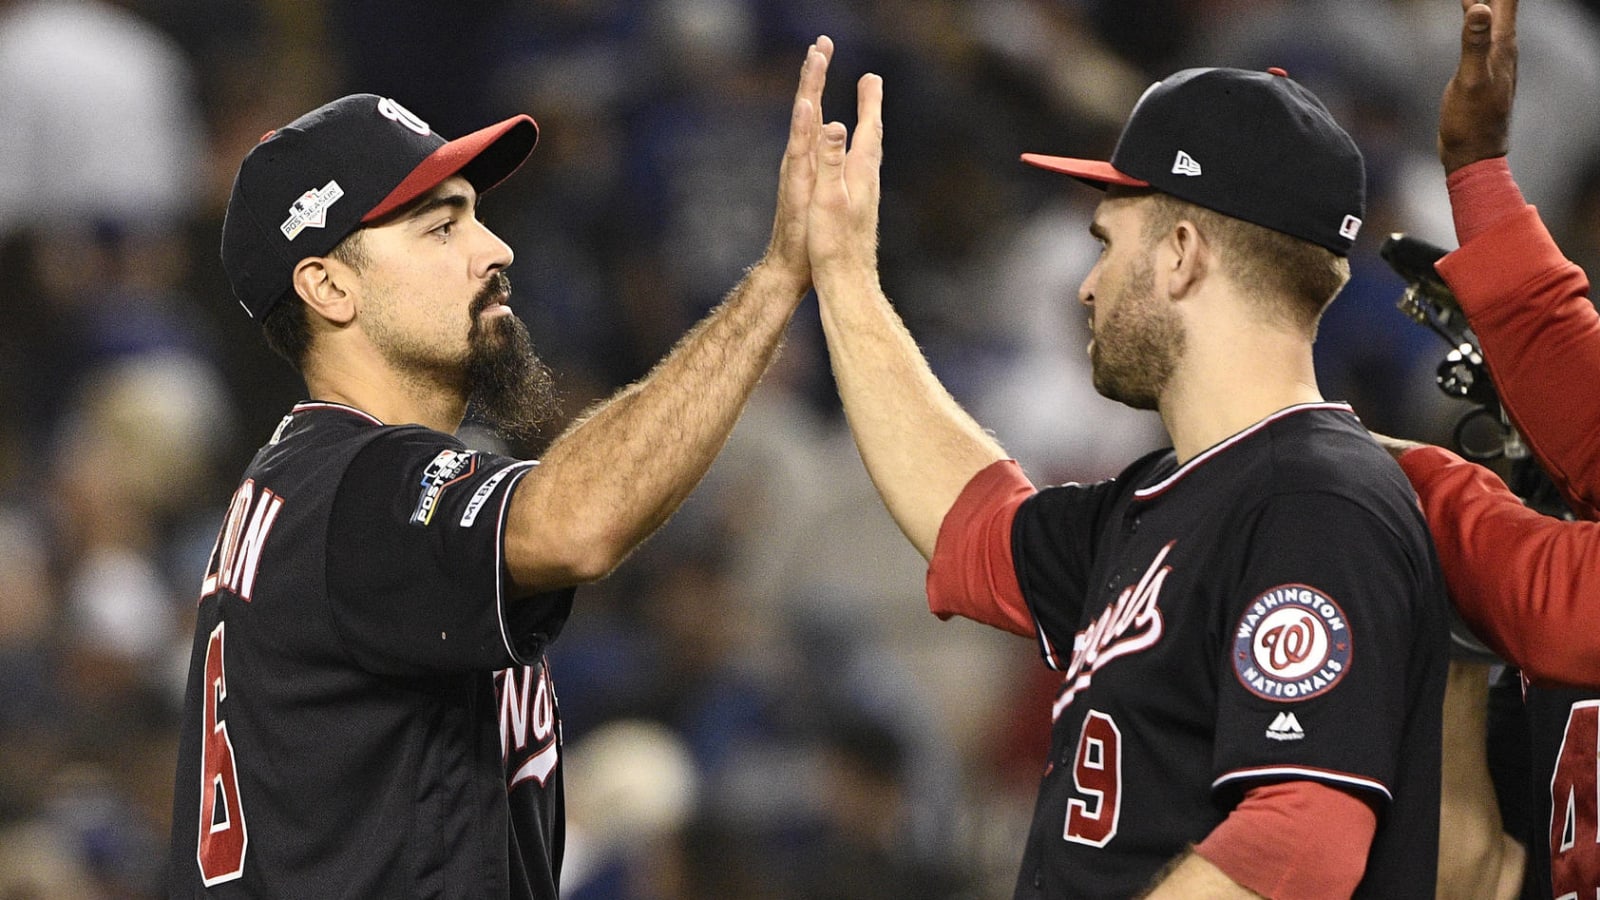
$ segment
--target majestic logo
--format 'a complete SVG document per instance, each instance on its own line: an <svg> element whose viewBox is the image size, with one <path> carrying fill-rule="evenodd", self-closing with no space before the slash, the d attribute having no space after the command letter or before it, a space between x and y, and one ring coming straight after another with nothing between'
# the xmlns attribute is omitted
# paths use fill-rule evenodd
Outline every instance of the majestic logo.
<svg viewBox="0 0 1600 900"><path fill-rule="evenodd" d="M422 489L417 504L409 521L413 525L426 526L430 523L445 490L455 483L472 475L476 469L476 451L443 450L424 469L420 484Z"/></svg>
<svg viewBox="0 0 1600 900"><path fill-rule="evenodd" d="M541 661L541 665L510 668L496 673L495 680L499 703L503 761L506 767L508 792L530 778L543 787L558 764L559 755L559 726L555 696L546 668Z"/></svg>
<svg viewBox="0 0 1600 900"><path fill-rule="evenodd" d="M1331 598L1305 585L1281 585L1260 595L1247 607L1237 626L1232 654L1236 676L1245 687L1262 698L1277 701L1297 701L1320 695L1333 687L1348 670L1352 655L1351 636L1342 610Z"/></svg>
<svg viewBox="0 0 1600 900"><path fill-rule="evenodd" d="M344 191L337 181L330 180L324 187L307 191L290 206L288 218L279 226L286 239L293 241L307 228L322 228L326 226L327 214L329 207L344 196Z"/></svg>
<svg viewBox="0 0 1600 900"><path fill-rule="evenodd" d="M1363 220L1353 215L1346 215L1343 220L1339 229L1339 234L1346 239L1354 240L1359 232L1363 222Z"/></svg>
<svg viewBox="0 0 1600 900"><path fill-rule="evenodd" d="M1179 150L1176 155L1171 172L1175 174L1194 177L1202 175L1202 166L1185 151Z"/></svg>
<svg viewBox="0 0 1600 900"><path fill-rule="evenodd" d="M1266 738L1281 741L1295 741L1304 739L1305 733L1295 714L1290 711L1281 711L1267 728L1265 734Z"/></svg>
<svg viewBox="0 0 1600 900"><path fill-rule="evenodd" d="M1164 562L1176 542L1170 542L1159 551L1137 583L1124 588L1115 600L1084 630L1075 635L1071 660L1064 676L1065 689L1053 705L1052 716L1057 719L1079 692L1088 687L1095 671L1116 658L1148 649L1160 640L1163 632L1163 621L1158 605L1160 591L1171 568ZM1054 668L1057 664L1054 649L1046 642L1047 659Z"/></svg>

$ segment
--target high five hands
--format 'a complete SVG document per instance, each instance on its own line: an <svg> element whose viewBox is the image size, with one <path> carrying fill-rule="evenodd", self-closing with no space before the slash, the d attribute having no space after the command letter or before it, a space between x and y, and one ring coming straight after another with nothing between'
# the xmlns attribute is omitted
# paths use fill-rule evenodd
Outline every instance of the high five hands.
<svg viewBox="0 0 1600 900"><path fill-rule="evenodd" d="M1507 155L1509 147L1509 128L1517 74L1516 22L1517 0L1461 0L1463 13L1459 67L1447 85L1442 98L1438 140L1439 155L1447 174L1478 160Z"/></svg>
<svg viewBox="0 0 1600 900"><path fill-rule="evenodd" d="M788 142L780 170L777 212L765 262L807 287L816 279L847 273L876 280L879 183L883 133L882 110L883 80L876 74L863 75L857 86L857 124L852 138L841 122L822 123L821 98L834 48L832 40L823 35L808 49L791 114Z"/></svg>

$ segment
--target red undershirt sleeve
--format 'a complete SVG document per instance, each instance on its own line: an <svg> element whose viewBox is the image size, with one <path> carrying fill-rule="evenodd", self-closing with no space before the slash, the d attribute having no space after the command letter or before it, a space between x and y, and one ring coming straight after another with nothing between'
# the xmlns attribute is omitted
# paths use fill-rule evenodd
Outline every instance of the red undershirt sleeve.
<svg viewBox="0 0 1600 900"><path fill-rule="evenodd" d="M1464 246L1499 220L1522 210L1527 203L1512 177L1507 159L1502 156L1478 161L1458 169L1446 178L1458 243Z"/></svg>
<svg viewBox="0 0 1600 900"><path fill-rule="evenodd" d="M1582 269L1566 259L1542 223L1535 208L1524 204L1504 159L1488 159L1459 169L1448 178L1451 202L1462 247L1437 261L1435 268L1453 290L1481 342L1501 402L1544 469L1581 519L1600 519L1600 444L1592 439L1600 425L1600 404L1591 392L1572 389L1600 376L1600 322L1590 297L1590 284Z"/></svg>
<svg viewBox="0 0 1600 900"><path fill-rule="evenodd" d="M1226 819L1195 847L1195 852L1216 866L1234 882L1264 896L1286 900L1317 898L1350 898L1362 878L1376 827L1376 812L1364 795L1312 781L1291 781L1253 786Z"/></svg>
<svg viewBox="0 0 1600 900"><path fill-rule="evenodd" d="M1600 565L1600 523L1589 521L1570 522L1543 515L1526 507L1491 471L1465 461L1441 447L1423 447L1403 453L1399 463L1416 490L1436 545L1452 599L1465 622L1505 659L1519 666L1528 679L1543 686L1600 684L1600 646L1592 639Z"/></svg>
<svg viewBox="0 0 1600 900"><path fill-rule="evenodd" d="M926 589L930 610L943 620L958 615L1029 638L1036 630L1017 579L1012 555L1011 528L1018 507L1037 491L1015 460L998 460L975 474L942 520L926 578Z"/></svg>

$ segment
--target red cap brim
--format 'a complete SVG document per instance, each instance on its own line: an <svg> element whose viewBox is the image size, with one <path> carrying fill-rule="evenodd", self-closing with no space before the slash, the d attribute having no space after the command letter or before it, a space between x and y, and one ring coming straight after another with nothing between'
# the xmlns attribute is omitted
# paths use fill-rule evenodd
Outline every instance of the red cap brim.
<svg viewBox="0 0 1600 900"><path fill-rule="evenodd" d="M1150 187L1149 183L1125 174L1114 168L1109 162L1042 155L1033 153L1023 153L1020 158L1024 163L1047 170L1072 176L1096 186L1113 185L1132 187Z"/></svg>
<svg viewBox="0 0 1600 900"><path fill-rule="evenodd" d="M361 218L363 223L371 223L409 204L457 173L464 174L480 194L495 186L517 170L531 153L538 139L538 126L530 116L518 115L444 144L423 160L381 201Z"/></svg>

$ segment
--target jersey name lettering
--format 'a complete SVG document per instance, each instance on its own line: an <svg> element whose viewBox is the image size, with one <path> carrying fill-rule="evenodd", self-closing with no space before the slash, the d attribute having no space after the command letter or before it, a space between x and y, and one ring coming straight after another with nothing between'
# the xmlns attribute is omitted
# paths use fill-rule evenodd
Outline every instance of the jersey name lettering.
<svg viewBox="0 0 1600 900"><path fill-rule="evenodd" d="M218 537L202 587L201 601L222 589L227 589L246 601L250 600L260 561L262 548L283 504L283 499L265 487L256 497L254 479L247 479L238 488L232 498L224 525Z"/></svg>
<svg viewBox="0 0 1600 900"><path fill-rule="evenodd" d="M500 729L502 737L502 753L508 773L508 792L530 778L544 786L558 763L559 746L556 737L556 710L553 690L544 665L505 669L495 674L500 703Z"/></svg>
<svg viewBox="0 0 1600 900"><path fill-rule="evenodd" d="M1163 632L1163 621L1158 605L1160 591L1172 567L1163 563L1176 541L1167 544L1159 551L1137 583L1124 588L1115 600L1084 630L1075 635L1072 656L1064 677L1065 689L1052 707L1052 717L1056 719L1080 691L1087 688L1096 670L1116 658L1145 650L1159 641Z"/></svg>

